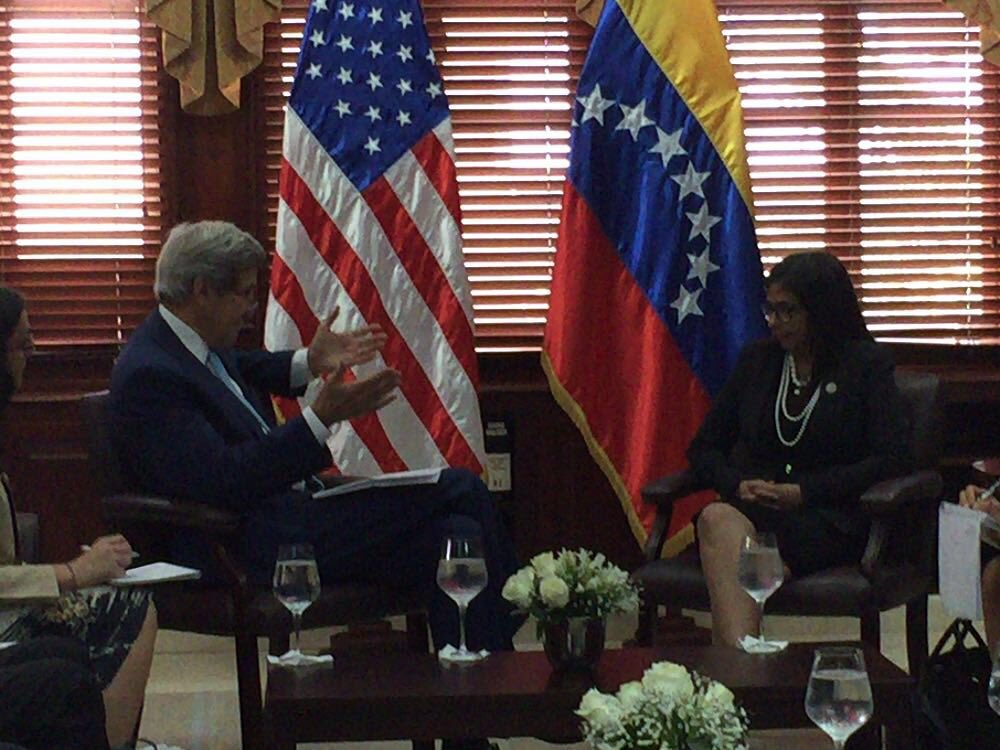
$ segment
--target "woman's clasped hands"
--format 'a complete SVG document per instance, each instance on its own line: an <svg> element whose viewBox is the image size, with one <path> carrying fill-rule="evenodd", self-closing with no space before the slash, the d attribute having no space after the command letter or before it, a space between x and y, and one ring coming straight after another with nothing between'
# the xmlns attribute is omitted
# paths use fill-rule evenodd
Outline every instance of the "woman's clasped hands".
<svg viewBox="0 0 1000 750"><path fill-rule="evenodd" d="M797 484L785 483L777 483L769 480L757 479L741 480L738 489L739 498L744 501L757 503L778 509L791 509L799 506L802 502L801 486Z"/></svg>

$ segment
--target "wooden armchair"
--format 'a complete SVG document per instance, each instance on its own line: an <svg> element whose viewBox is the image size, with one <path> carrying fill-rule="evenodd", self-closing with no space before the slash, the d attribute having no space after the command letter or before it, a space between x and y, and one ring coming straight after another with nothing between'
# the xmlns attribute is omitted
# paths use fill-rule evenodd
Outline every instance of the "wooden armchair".
<svg viewBox="0 0 1000 750"><path fill-rule="evenodd" d="M934 375L897 372L896 377L913 430L915 456L919 470L908 476L876 484L863 495L860 502L873 521L861 565L835 568L786 582L767 602L768 614L860 617L862 641L880 647L880 613L904 604L906 608L907 655L911 674L920 674L928 654L927 597L936 583L936 511L943 484L936 468L940 453L941 411L938 396L938 378ZM660 559L674 501L707 488L686 471L651 482L643 490L644 501L658 505L657 517L645 548L646 563L632 575L644 590L637 639L643 645L653 644L660 604L678 613L681 608L709 609L709 598L696 550L687 551L672 559Z"/></svg>
<svg viewBox="0 0 1000 750"><path fill-rule="evenodd" d="M191 581L156 585L155 596L161 628L234 637L235 643L242 746L249 750L268 747L271 740L263 715L257 637L268 637L271 654L287 651L292 622L288 611L276 600L270 589L251 585L239 561L230 551L239 528L239 516L205 505L126 491L108 430L108 392L84 395L82 405L92 467L102 493L104 511L110 522L126 533L145 559L169 560L169 538L180 530L194 535L211 550L221 572L222 581ZM324 585L321 596L303 615L303 629L368 622L393 615L406 615L408 648L426 653L430 646L423 600L413 593L370 585Z"/></svg>

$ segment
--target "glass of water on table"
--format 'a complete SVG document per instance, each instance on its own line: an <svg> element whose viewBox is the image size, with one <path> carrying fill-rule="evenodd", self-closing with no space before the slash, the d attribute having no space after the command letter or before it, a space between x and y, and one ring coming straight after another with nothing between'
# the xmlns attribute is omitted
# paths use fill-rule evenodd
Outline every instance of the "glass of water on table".
<svg viewBox="0 0 1000 750"><path fill-rule="evenodd" d="M455 534L446 536L442 545L442 552L437 571L437 582L442 591L454 601L458 607L460 642L457 649L449 648L443 649L439 656L443 660L457 662L474 662L483 658L483 653L468 650L466 643L465 619L468 605L487 585L488 577L481 539L477 535Z"/></svg>
<svg viewBox="0 0 1000 750"><path fill-rule="evenodd" d="M825 647L816 649L805 700L806 715L832 739L836 750L841 750L849 737L869 720L873 712L873 700L870 684L861 650L853 647Z"/></svg>

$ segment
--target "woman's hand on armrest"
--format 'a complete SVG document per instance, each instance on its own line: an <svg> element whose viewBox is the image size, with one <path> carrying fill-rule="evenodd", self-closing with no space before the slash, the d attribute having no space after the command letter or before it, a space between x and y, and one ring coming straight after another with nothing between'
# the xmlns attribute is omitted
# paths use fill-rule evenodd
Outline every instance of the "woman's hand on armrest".
<svg viewBox="0 0 1000 750"><path fill-rule="evenodd" d="M969 485L959 493L959 504L965 507L988 513L993 518L1000 522L1000 502L991 494L981 498L980 495L984 489L973 485Z"/></svg>

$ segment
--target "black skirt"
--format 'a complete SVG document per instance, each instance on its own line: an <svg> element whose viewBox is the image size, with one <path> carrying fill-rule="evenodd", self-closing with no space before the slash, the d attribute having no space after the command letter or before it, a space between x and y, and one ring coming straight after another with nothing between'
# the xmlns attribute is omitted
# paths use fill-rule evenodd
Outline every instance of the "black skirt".
<svg viewBox="0 0 1000 750"><path fill-rule="evenodd" d="M727 502L742 513L753 525L757 531L774 533L782 559L795 577L806 576L824 569L845 565L854 565L860 562L867 541L865 537L846 533L813 508L802 506L789 510L781 510L754 503L732 500Z"/></svg>

